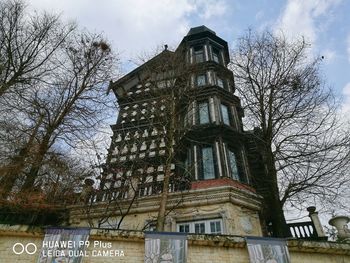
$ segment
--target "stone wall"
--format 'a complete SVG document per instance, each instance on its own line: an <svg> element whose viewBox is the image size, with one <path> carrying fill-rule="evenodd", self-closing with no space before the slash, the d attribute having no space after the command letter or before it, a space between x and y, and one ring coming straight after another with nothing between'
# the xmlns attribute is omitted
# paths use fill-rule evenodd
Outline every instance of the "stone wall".
<svg viewBox="0 0 350 263"><path fill-rule="evenodd" d="M223 225L223 234L234 235L245 235L262 236L262 230L259 215L261 198L249 189L246 189L229 186L222 186L213 188L193 190L185 193L170 193L167 208L169 212L166 218L165 231L173 232L177 231L177 223L189 222L193 221L213 219L222 219ZM156 220L159 208L159 196L148 196L136 200L129 211L124 218L119 228L143 230L147 222ZM94 226L98 228L97 220L105 214L109 215L110 211L115 211L115 215L110 216L110 222L116 221L121 217L118 209L104 202L94 204L86 210L85 206L78 205L70 207L70 225L81 227L92 225L88 223L89 220L94 222ZM126 202L126 207L130 204ZM103 227L108 227L106 223Z"/></svg>
<svg viewBox="0 0 350 263"><path fill-rule="evenodd" d="M227 262L244 263L250 262L244 238L239 236L188 235L188 255L187 262L192 263L214 262L223 263ZM89 246L87 253L90 257L84 257L83 263L92 263L126 262L135 263L144 261L144 236L143 232L137 231L126 231L104 230L92 229L89 241L92 245L94 241L105 243L111 243L111 248L104 251L117 250L120 255L108 256L92 256L93 246ZM331 242L317 242L294 240L290 240L288 243L292 263L345 263L350 262L350 244L342 244ZM0 225L0 263L7 263L13 262L24 263L36 263L39 253L39 251L32 255L28 255L24 253L20 255L15 255L12 250L12 246L19 241L24 244L31 243L35 243L40 249L44 234L44 230L37 228L30 228L26 226L16 226Z"/></svg>

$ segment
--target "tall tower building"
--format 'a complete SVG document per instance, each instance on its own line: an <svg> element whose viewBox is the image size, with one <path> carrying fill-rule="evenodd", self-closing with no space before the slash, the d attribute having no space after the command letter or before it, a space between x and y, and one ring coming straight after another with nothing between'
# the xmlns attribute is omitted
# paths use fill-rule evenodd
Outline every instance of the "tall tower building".
<svg viewBox="0 0 350 263"><path fill-rule="evenodd" d="M261 205L261 199L252 186L252 171L250 167L254 162L249 159L248 149L250 138L249 133L243 131L242 124L243 111L238 97L234 95L235 89L233 73L227 68L229 61L229 52L227 42L216 35L216 33L204 26L191 28L174 52L165 50L128 74L110 85L117 98L119 107L117 123L112 126L113 136L101 182L102 194L97 198L101 203L119 199L118 205L123 204L123 209L129 208L124 216L119 208L109 215L117 221L123 217L120 227L126 229L153 229L157 215L161 194L165 186L169 192L166 211L165 230L170 231L201 233L212 233L261 236L262 232L259 216ZM168 173L170 184L163 184Z"/></svg>

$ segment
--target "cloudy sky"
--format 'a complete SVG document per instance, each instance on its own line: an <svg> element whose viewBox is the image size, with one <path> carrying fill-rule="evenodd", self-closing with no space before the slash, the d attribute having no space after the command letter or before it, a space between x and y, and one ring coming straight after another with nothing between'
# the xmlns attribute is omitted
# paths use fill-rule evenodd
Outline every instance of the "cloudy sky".
<svg viewBox="0 0 350 263"><path fill-rule="evenodd" d="M348 17L350 10L350 0L263 0L248 1L236 0L117 0L61 0L57 1L47 0L27 0L31 8L38 10L45 10L56 13L61 13L64 19L76 21L80 26L96 32L103 32L121 56L124 74L135 66L131 61L136 61L138 56L144 52L148 53L165 44L176 47L191 27L205 25L213 30L233 47L237 43L237 39L244 34L248 28L259 31L267 28L273 31L283 30L285 35L292 39L304 36L312 45L312 54L324 56L322 71L325 79L339 97L343 99L343 112L350 111L350 21Z"/></svg>
<svg viewBox="0 0 350 263"><path fill-rule="evenodd" d="M283 30L288 37L293 38L303 36L313 44L313 54L325 56L322 70L327 83L332 86L338 96L343 98L344 106L350 109L350 20L348 16L350 9L350 1L344 0L290 0L282 1L262 0L250 1L228 0L103 0L96 1L88 0L62 0L58 1L46 0L28 0L31 7L38 10L46 10L61 14L66 19L77 21L80 26L85 27L91 31L103 32L118 51L122 59L125 71L131 70L129 60L135 61L138 55L144 52L149 52L158 46L166 44L175 47L191 27L204 24L213 30L233 47L238 37L244 34L247 29L262 30L266 28L273 30Z"/></svg>

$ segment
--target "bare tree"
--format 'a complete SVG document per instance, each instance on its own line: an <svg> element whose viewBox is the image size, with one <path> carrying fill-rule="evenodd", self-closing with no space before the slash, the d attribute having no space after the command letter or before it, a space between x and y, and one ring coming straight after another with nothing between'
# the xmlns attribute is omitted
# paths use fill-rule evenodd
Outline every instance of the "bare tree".
<svg viewBox="0 0 350 263"><path fill-rule="evenodd" d="M109 45L102 36L76 30L70 29L69 33L61 35L68 30L55 16L54 23L54 29L48 28L42 34L49 32L40 43L35 39L28 38L24 40L29 46L23 50L27 52L32 45L38 45L32 52L38 52L37 57L27 59L31 69L18 73L13 73L15 77L5 77L1 84L5 91L12 87L11 92L1 95L1 110L9 115L1 115L1 138L8 142L4 148L7 156L2 156L1 174L2 196L6 197L18 182L17 190L28 191L36 187L40 188L44 170L52 163L52 157L71 151L77 144L91 139L98 131L104 120L110 117L109 112L112 102L107 93L107 82L116 72L117 61ZM25 28L24 20L18 20L18 26L25 32L21 36L32 32ZM15 1L13 9L19 5L19 11L24 12L23 6ZM46 42L55 43L53 48L44 45ZM13 57L21 53L21 49L14 52ZM38 17L42 27L44 18ZM26 60L25 55L18 60L21 61ZM11 72L12 63L10 69L4 72ZM35 59L45 59L39 61Z"/></svg>
<svg viewBox="0 0 350 263"><path fill-rule="evenodd" d="M147 64L146 68L147 76L150 76L148 80L150 84L150 90L151 96L160 100L159 110L154 112L154 125L159 126L165 131L164 138L164 179L162 183L162 188L160 200L160 207L158 212L156 229L159 231L164 231L164 227L166 214L166 209L169 192L175 189L169 189L171 177L176 177L171 168L173 164L179 165L183 160L178 156L183 150L183 146L185 131L186 127L184 123L184 117L191 102L190 98L193 97L194 92L190 85L190 77L191 69L184 59L184 54L180 51L170 53L165 50L162 58L154 63ZM190 180L183 178L187 173L185 173L179 177L186 182Z"/></svg>
<svg viewBox="0 0 350 263"><path fill-rule="evenodd" d="M42 80L42 77L55 69L54 65L49 63L56 51L70 34L74 31L76 25L70 24L63 24L57 15L51 15L46 13L40 14L28 14L24 1L16 0L9 0L0 2L0 96L9 91L20 88L19 84L26 84L30 85L34 81Z"/></svg>
<svg viewBox="0 0 350 263"><path fill-rule="evenodd" d="M344 130L337 114L337 102L334 98L331 89L326 86L320 76L320 68L321 58L312 59L309 49L309 45L302 39L289 42L281 35L277 36L269 32L264 32L260 34L250 32L245 36L241 38L238 47L233 51L232 67L235 77L236 87L242 99L246 113L246 123L249 128L258 127L256 141L261 152L266 169L266 177L255 178L258 189L264 196L268 205L267 212L267 217L272 223L274 235L281 236L289 235L289 231L286 227L282 207L288 202L298 208L310 199L321 201L330 196L336 197L341 186L349 180L346 171L349 167L349 132Z"/></svg>

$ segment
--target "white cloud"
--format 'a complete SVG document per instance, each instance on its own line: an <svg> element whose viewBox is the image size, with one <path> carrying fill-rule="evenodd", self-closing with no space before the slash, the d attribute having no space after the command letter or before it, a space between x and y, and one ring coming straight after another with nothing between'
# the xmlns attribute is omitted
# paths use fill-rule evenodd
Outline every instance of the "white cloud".
<svg viewBox="0 0 350 263"><path fill-rule="evenodd" d="M30 5L39 10L43 9L55 12L61 12L65 18L75 19L80 25L92 30L99 32L103 31L108 39L112 40L112 45L118 49L124 60L134 58L144 51L149 51L160 45L167 44L171 46L176 46L191 27L199 25L190 24L196 17L204 24L207 20L224 14L227 10L227 5L225 0L179 0L175 1L171 0L130 0L126 1L120 0L102 0L98 1L86 0L62 0L58 1L36 0L30 0Z"/></svg>
<svg viewBox="0 0 350 263"><path fill-rule="evenodd" d="M258 11L255 15L255 20L259 20L258 21L263 19L263 18L265 14L263 10Z"/></svg>
<svg viewBox="0 0 350 263"><path fill-rule="evenodd" d="M223 15L226 11L227 9L227 5L225 1L221 0L196 0L194 1L195 5L195 11L200 15L198 16L205 19L209 19L215 17L219 17Z"/></svg>
<svg viewBox="0 0 350 263"><path fill-rule="evenodd" d="M350 96L350 82L348 83L347 83L343 89L343 94L346 96Z"/></svg>
<svg viewBox="0 0 350 263"><path fill-rule="evenodd" d="M279 18L277 23L275 26L276 30L280 30L282 29L286 36L290 38L294 38L300 36L304 36L308 42L314 43L317 37L317 33L323 29L326 23L327 19L330 19L331 15L330 14L331 9L335 7L342 0L289 0L282 14ZM322 23L317 23L316 19L322 16Z"/></svg>
<svg viewBox="0 0 350 263"><path fill-rule="evenodd" d="M327 49L326 49L321 52L322 57L323 55L324 57L324 59L327 64L334 62L334 61L337 57L337 54L335 50Z"/></svg>

